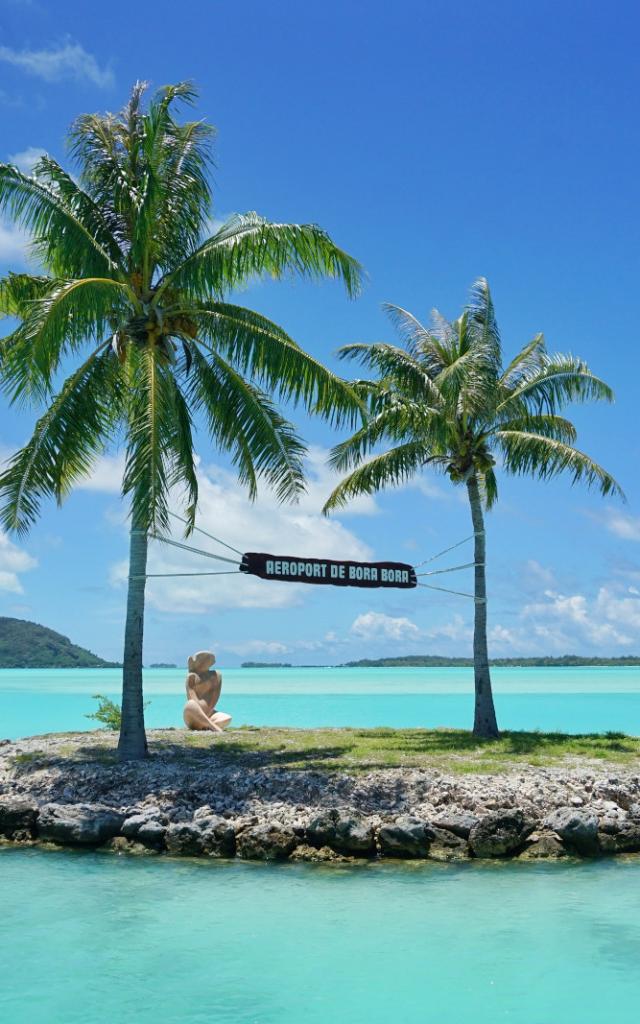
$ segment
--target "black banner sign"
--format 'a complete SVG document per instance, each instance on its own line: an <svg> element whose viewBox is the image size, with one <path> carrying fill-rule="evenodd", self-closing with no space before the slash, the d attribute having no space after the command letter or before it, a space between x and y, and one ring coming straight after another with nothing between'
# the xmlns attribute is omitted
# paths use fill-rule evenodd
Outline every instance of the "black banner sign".
<svg viewBox="0 0 640 1024"><path fill-rule="evenodd" d="M408 564L397 562L359 562L276 555L262 553L248 552L243 555L240 571L266 579L301 583L368 588L416 588L417 582L414 568Z"/></svg>

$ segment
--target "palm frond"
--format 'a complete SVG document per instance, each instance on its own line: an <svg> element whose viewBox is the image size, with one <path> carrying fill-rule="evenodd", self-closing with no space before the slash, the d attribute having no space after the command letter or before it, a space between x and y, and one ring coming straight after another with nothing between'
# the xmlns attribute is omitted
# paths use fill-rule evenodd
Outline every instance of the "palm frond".
<svg viewBox="0 0 640 1024"><path fill-rule="evenodd" d="M9 316L20 319L26 315L31 305L35 300L40 299L53 287L54 282L50 277L21 273L9 272L4 278L0 279L0 316Z"/></svg>
<svg viewBox="0 0 640 1024"><path fill-rule="evenodd" d="M89 473L95 459L104 449L117 425L122 405L122 396L118 378L118 365L104 343L67 379L47 410L37 423L30 441L13 456L0 478L0 494L4 500L0 517L5 528L24 535L37 518L41 501L44 497L54 497L60 502L76 481Z"/></svg>
<svg viewBox="0 0 640 1024"><path fill-rule="evenodd" d="M479 277L472 286L470 298L467 304L466 309L469 315L468 322L473 338L473 345L487 366L492 372L495 378L499 376L502 360L501 340L493 302L487 280L483 277Z"/></svg>
<svg viewBox="0 0 640 1024"><path fill-rule="evenodd" d="M211 352L218 352L242 372L270 391L276 392L286 401L302 402L305 408L337 425L356 422L363 415L364 409L361 399L347 383L306 352L290 338L282 328L254 311L226 303L209 303L208 307L195 307L185 310L197 323L201 334L209 343L208 347Z"/></svg>
<svg viewBox="0 0 640 1024"><path fill-rule="evenodd" d="M409 351L386 343L367 344L357 343L341 347L338 351L339 359L355 358L363 365L370 369L378 371L383 377L393 381L395 385L406 397L421 401L427 401L434 406L443 406L443 397L436 381L432 379L426 370L423 362Z"/></svg>
<svg viewBox="0 0 640 1024"><path fill-rule="evenodd" d="M13 400L34 395L37 399L49 393L55 373L65 355L77 351L91 341L98 343L106 334L110 335L112 322L127 306L129 295L127 285L109 278L84 277L69 281L50 281L46 292L42 282L24 280L17 283L20 289L42 290L40 297L22 303L22 324L11 334L10 342L3 352L3 384Z"/></svg>
<svg viewBox="0 0 640 1024"><path fill-rule="evenodd" d="M114 269L122 275L126 273L126 256L120 246L122 239L118 239L118 224L116 219L109 216L109 210L100 207L54 159L48 156L43 156L37 161L34 172L38 180L48 186L63 202L65 206L99 244L101 249L107 254ZM56 276L65 277L75 276L73 264L68 265L66 259L66 246L61 246L59 237L46 233L34 239L34 249L37 256Z"/></svg>
<svg viewBox="0 0 640 1024"><path fill-rule="evenodd" d="M500 384L509 389L514 389L525 375L536 374L542 367L542 358L546 353L544 335L540 332L516 354L501 375Z"/></svg>
<svg viewBox="0 0 640 1024"><path fill-rule="evenodd" d="M173 421L172 442L165 454L171 458L171 464L168 476L168 487L182 489L181 499L186 500L185 514L187 523L186 535L190 534L195 523L199 490L195 462L195 453L193 435L193 424L190 406L173 374L167 374L167 387L173 396L173 406L172 415Z"/></svg>
<svg viewBox="0 0 640 1024"><path fill-rule="evenodd" d="M570 355L555 354L551 355L543 354L540 360L540 366L525 374L511 393L502 399L498 407L499 412L507 409L509 405L522 402L539 411L546 411L553 413L567 403L597 400L612 401L614 397L612 389L592 373L585 362Z"/></svg>
<svg viewBox="0 0 640 1024"><path fill-rule="evenodd" d="M624 498L624 493L614 478L597 463L584 453L560 440L534 433L516 430L501 430L496 433L503 455L503 463L505 470L515 475L534 475L541 479L550 479L566 471L572 476L572 484L582 480L589 486L597 486L603 495L614 494Z"/></svg>
<svg viewBox="0 0 640 1024"><path fill-rule="evenodd" d="M129 349L129 360L136 364L132 376L136 384L129 399L128 415L129 419L123 493L131 497L132 521L136 528L152 532L166 532L169 528L168 506L170 482L168 454L172 452L172 439L175 426L173 415L175 392L170 372L163 372L158 349L154 346L147 345L141 349Z"/></svg>
<svg viewBox="0 0 640 1024"><path fill-rule="evenodd" d="M389 303L382 303L382 309L387 314L398 334L410 353L414 355L421 351L422 346L431 342L432 338L431 332L412 314L402 307Z"/></svg>
<svg viewBox="0 0 640 1024"><path fill-rule="evenodd" d="M231 219L162 279L159 292L168 287L178 288L192 298L205 299L212 295L222 299L224 294L262 276L278 278L291 274L312 278L336 278L342 280L350 296L355 297L362 287L363 272L359 263L336 245L325 231L315 225L280 224L269 222L253 212Z"/></svg>
<svg viewBox="0 0 640 1024"><path fill-rule="evenodd" d="M539 434L546 437L554 438L572 445L578 436L575 426L568 419L555 415L542 413L538 414L529 413L525 411L523 415L499 419L494 430L499 431L506 431L515 432L520 431Z"/></svg>
<svg viewBox="0 0 640 1024"><path fill-rule="evenodd" d="M256 497L258 477L263 477L274 490L279 501L296 500L304 489L303 457L306 449L290 423L278 412L268 395L240 374L216 352L210 352L207 360L197 348L194 352L194 407L202 409L207 417L209 432L220 445L231 452L233 461L238 469L241 482L247 486L252 498Z"/></svg>
<svg viewBox="0 0 640 1024"><path fill-rule="evenodd" d="M496 475L494 469L490 468L477 472L477 478L482 502L485 508L489 510L494 506L498 498L498 488Z"/></svg>
<svg viewBox="0 0 640 1024"><path fill-rule="evenodd" d="M322 509L325 514L347 504L350 499L364 494L369 495L387 487L399 486L407 481L424 466L430 454L421 441L408 441L370 459L351 472L334 490Z"/></svg>
<svg viewBox="0 0 640 1024"><path fill-rule="evenodd" d="M0 211L8 214L13 221L38 240L65 240L65 265L70 276L90 275L107 276L112 272L114 265L109 253L102 247L89 228L65 202L63 197L45 184L24 174L11 164L0 164Z"/></svg>

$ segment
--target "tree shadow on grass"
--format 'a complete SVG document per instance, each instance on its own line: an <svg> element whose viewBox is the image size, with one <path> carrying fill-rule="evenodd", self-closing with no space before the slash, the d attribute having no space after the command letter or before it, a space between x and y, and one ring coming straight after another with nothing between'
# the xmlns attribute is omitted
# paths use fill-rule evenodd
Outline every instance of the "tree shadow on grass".
<svg viewBox="0 0 640 1024"><path fill-rule="evenodd" d="M482 739L465 730L445 729L425 730L415 729L399 730L385 729L353 730L360 744L370 750L378 744L381 750L395 750L401 753L441 757L448 754L457 755L475 753L506 757L517 756L571 753L596 756L621 753L640 754L639 739L619 732L572 734L556 732L526 731L503 731L499 739Z"/></svg>
<svg viewBox="0 0 640 1024"><path fill-rule="evenodd" d="M209 747L201 747L162 743L161 747L154 749L153 753L176 763L204 763L218 767L229 767L240 766L248 768L285 767L293 766L302 767L317 765L344 757L350 750L349 744L300 747L288 745L270 747L252 746L248 743L225 738L225 741L216 745L215 740Z"/></svg>

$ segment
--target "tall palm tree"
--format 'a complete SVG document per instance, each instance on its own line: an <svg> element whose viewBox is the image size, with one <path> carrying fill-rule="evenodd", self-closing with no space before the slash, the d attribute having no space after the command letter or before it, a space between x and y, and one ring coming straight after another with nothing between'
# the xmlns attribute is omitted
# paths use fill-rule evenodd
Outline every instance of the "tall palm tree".
<svg viewBox="0 0 640 1024"><path fill-rule="evenodd" d="M28 400L46 405L30 440L13 458L0 479L1 519L6 528L23 534L37 518L41 499L52 496L60 502L106 448L123 441L127 454L122 491L131 504L130 561L124 652L122 722L118 750L122 760L146 756L142 690L142 645L148 536L168 528L170 490L183 493L189 530L194 524L198 497L193 438L194 416L204 422L215 445L230 452L242 483L254 498L259 476L271 483L281 500L294 499L303 487L303 443L272 401L273 392L335 421L355 419L362 406L350 387L302 350L281 328L256 312L226 301L224 296L260 276L281 277L287 273L341 279L352 297L359 291L362 269L317 226L270 223L254 213L233 217L210 235L211 194L209 178L213 129L202 121L176 121L175 102L193 103L196 94L188 82L161 88L144 108L144 83L138 83L121 114L84 114L70 128L70 147L79 171L74 177L51 158L43 156L30 177L12 165L0 165L0 209L33 235L33 249L45 272L41 275L11 274L0 282L0 311L17 318L20 324L0 344L3 383L12 401Z"/></svg>
<svg viewBox="0 0 640 1024"><path fill-rule="evenodd" d="M488 664L484 509L490 509L498 498L496 465L509 474L530 474L544 480L566 471L576 480L598 486L603 495L621 490L611 475L575 446L576 429L559 411L567 402L614 398L610 387L593 375L584 362L570 355L548 355L542 334L536 336L504 368L500 337L488 284L482 277L473 284L470 300L460 318L450 323L435 311L429 329L406 310L389 304L385 308L401 336L403 348L387 344L353 344L340 349L342 357L353 357L378 374L377 380L353 382L368 404L369 414L364 426L333 450L331 463L340 472L351 470L326 501L325 512L343 505L351 498L402 483L429 466L447 475L453 483L467 488L475 541L475 587L474 656L475 696L474 734L485 738L499 735ZM380 445L393 445L379 454L373 454Z"/></svg>

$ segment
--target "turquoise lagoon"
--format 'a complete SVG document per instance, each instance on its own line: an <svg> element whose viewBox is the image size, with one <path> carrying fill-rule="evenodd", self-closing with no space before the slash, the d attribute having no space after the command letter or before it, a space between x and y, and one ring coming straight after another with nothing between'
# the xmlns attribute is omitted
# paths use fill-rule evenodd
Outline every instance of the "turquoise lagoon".
<svg viewBox="0 0 640 1024"><path fill-rule="evenodd" d="M472 714L473 675L471 669L227 669L223 670L223 692L219 707L233 715L234 724L273 725L304 727L326 726L469 727ZM501 668L492 670L498 715L502 728L556 730L572 733L618 731L640 734L640 667L604 668ZM0 737L14 738L42 732L93 728L93 724L83 716L95 708L91 695L100 692L118 699L121 682L120 670L4 670L0 670ZM145 693L148 700L147 721L150 727L181 725L185 670L145 670Z"/></svg>
<svg viewBox="0 0 640 1024"><path fill-rule="evenodd" d="M553 1024L590 1024L636 1020L640 995L640 862L628 859L570 865L503 864L456 866L431 863L330 869L312 866L142 860L105 855L0 850L0 1019L11 1024L377 1024Z"/></svg>
<svg viewBox="0 0 640 1024"><path fill-rule="evenodd" d="M111 854L0 849L0 1020L18 1024L433 1024L596 1024L613 1019L635 1021L640 997L640 857L597 862L544 864L508 863L449 865L425 862L334 867L116 857ZM467 669L333 670L231 670L224 673L223 706L239 724L324 725L469 726L472 705L472 675ZM498 712L503 727L556 729L572 732L615 730L640 733L640 669L593 669L497 669L494 676ZM0 672L0 737L92 726L83 715L92 709L92 693L119 694L119 671L6 671ZM150 726L181 724L182 670L155 670L144 673Z"/></svg>

